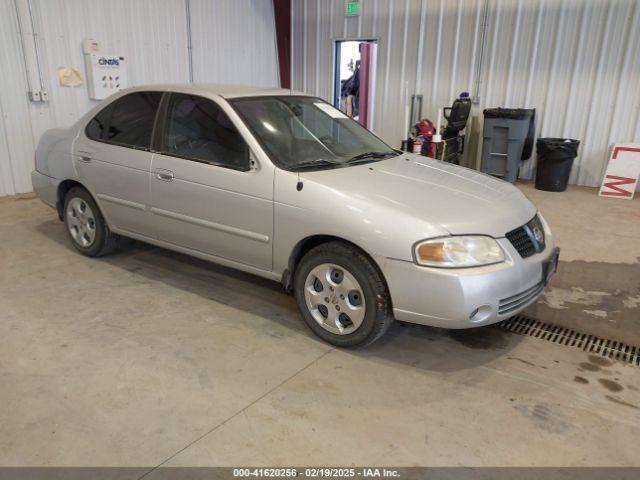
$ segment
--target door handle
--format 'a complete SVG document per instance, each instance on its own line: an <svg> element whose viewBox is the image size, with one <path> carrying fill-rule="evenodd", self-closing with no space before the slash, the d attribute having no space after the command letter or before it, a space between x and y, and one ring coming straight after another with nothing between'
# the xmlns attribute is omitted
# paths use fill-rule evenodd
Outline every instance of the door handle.
<svg viewBox="0 0 640 480"><path fill-rule="evenodd" d="M78 152L79 157L79 161L81 161L87 163L91 161L91 154L88 152Z"/></svg>
<svg viewBox="0 0 640 480"><path fill-rule="evenodd" d="M174 175L172 171L162 169L158 169L154 171L154 173L156 178L163 181L169 182L173 181L174 177Z"/></svg>

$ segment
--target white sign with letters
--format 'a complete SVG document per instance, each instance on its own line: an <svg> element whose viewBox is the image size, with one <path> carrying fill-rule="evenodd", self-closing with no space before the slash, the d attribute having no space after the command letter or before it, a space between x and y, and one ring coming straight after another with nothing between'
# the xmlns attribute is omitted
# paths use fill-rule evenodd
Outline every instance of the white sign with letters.
<svg viewBox="0 0 640 480"><path fill-rule="evenodd" d="M599 192L599 196L632 199L638 183L638 179L640 175L640 144L636 143L624 143L614 145Z"/></svg>
<svg viewBox="0 0 640 480"><path fill-rule="evenodd" d="M124 57L116 55L97 53L85 54L85 64L87 72L87 82L90 99L101 100L122 89L127 87L127 83L126 66Z"/></svg>

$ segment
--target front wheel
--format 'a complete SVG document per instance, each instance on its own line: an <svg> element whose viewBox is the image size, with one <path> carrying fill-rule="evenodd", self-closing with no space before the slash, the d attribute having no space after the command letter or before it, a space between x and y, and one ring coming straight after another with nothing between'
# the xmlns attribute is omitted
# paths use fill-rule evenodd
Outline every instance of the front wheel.
<svg viewBox="0 0 640 480"><path fill-rule="evenodd" d="M303 257L295 273L294 282L294 291L297 303L305 322L316 335L331 344L340 347L358 347L368 345L382 336L393 320L388 290L381 274L370 258L355 246L340 242L330 242L314 248Z"/></svg>

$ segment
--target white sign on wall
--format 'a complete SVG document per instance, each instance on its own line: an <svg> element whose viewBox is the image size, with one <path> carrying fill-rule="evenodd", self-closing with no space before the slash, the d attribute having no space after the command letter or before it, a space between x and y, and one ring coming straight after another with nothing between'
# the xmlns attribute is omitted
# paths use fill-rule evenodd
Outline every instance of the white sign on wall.
<svg viewBox="0 0 640 480"><path fill-rule="evenodd" d="M124 57L115 55L96 53L85 54L85 64L87 72L87 82L90 99L101 100L122 89L127 87L126 63Z"/></svg>
<svg viewBox="0 0 640 480"><path fill-rule="evenodd" d="M614 145L599 192L599 196L623 198L626 199L632 199L634 195L640 174L640 144L636 143L626 143Z"/></svg>

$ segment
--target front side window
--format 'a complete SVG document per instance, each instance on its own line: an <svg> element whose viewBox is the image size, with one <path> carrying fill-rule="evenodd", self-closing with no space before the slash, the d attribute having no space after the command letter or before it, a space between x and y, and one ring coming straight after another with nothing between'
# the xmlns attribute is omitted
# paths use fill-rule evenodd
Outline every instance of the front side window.
<svg viewBox="0 0 640 480"><path fill-rule="evenodd" d="M317 98L302 96L266 96L234 99L230 102L261 143L271 158L279 167L290 170L306 168L345 166L366 161L373 161L398 155L395 151L362 126L327 103Z"/></svg>
<svg viewBox="0 0 640 480"><path fill-rule="evenodd" d="M135 92L122 97L107 106L90 121L85 131L88 138L113 144L147 150L150 148L156 113L162 96L162 92Z"/></svg>
<svg viewBox="0 0 640 480"><path fill-rule="evenodd" d="M211 100L202 97L184 94L172 94L168 107L163 139L163 153L174 156L240 170L249 170L249 148L241 135L221 107Z"/></svg>

